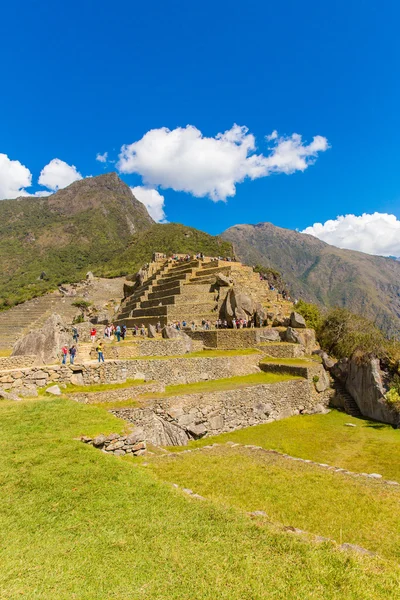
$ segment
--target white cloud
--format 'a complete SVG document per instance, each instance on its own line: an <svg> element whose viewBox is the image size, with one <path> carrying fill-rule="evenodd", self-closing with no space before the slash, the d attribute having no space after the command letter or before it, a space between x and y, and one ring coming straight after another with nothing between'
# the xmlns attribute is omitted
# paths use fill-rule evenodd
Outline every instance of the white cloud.
<svg viewBox="0 0 400 600"><path fill-rule="evenodd" d="M231 129L212 138L203 136L201 132L193 126L171 130L164 128L150 130L138 141L122 147L117 166L121 173L137 173L142 176L144 184L148 186L160 186L190 193L197 197L209 196L214 201L225 200L236 193L236 184L244 181L246 177L253 179L269 176L273 173L292 173L298 170L303 171L310 165L314 163L318 153L326 150L329 146L326 137L315 136L310 144L303 144L301 135L295 134L289 137L279 137L275 130L269 137L269 141L274 141L268 155L256 154L255 138L246 128L235 124Z"/></svg>
<svg viewBox="0 0 400 600"><path fill-rule="evenodd" d="M164 196L160 195L158 191L153 188L149 188L141 186L138 186L130 188L132 192L136 199L143 203L146 207L151 217L157 222L166 222L166 216L164 210Z"/></svg>
<svg viewBox="0 0 400 600"><path fill-rule="evenodd" d="M77 180L82 179L82 175L77 170L75 166L69 165L65 162L57 158L55 158L48 163L42 170L39 177L38 183L48 188L53 191L56 191L65 187Z"/></svg>
<svg viewBox="0 0 400 600"><path fill-rule="evenodd" d="M108 158L108 152L106 152L103 154L97 153L96 158L97 161L102 163L106 163Z"/></svg>
<svg viewBox="0 0 400 600"><path fill-rule="evenodd" d="M375 255L400 257L400 222L395 215L391 214L376 212L372 214L363 214L360 216L349 214L343 216L339 216L334 220L329 220L324 223L316 223L312 226L306 228L302 233L306 233L314 236L332 245L343 248L356 250Z"/></svg>
<svg viewBox="0 0 400 600"><path fill-rule="evenodd" d="M10 199L22 196L27 196L30 194L23 188L31 186L32 176L30 170L19 162L18 160L12 160L5 154L0 154L0 199Z"/></svg>
<svg viewBox="0 0 400 600"><path fill-rule="evenodd" d="M277 139L278 135L278 134L277 130L274 130L271 134L266 136L266 140L269 141L271 141Z"/></svg>

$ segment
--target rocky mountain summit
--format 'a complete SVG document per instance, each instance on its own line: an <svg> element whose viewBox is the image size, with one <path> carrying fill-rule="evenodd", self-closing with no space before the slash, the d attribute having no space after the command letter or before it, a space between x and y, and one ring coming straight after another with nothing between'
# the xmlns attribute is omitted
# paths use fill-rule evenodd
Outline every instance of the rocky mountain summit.
<svg viewBox="0 0 400 600"><path fill-rule="evenodd" d="M256 225L237 225L227 230L222 234L223 238L233 243L235 252L238 258L247 264L261 264L278 270L289 287L293 296L327 307L340 306L373 320L386 333L391 336L400 337L400 263L392 259L336 248L312 236L274 226L270 223L260 223Z"/></svg>

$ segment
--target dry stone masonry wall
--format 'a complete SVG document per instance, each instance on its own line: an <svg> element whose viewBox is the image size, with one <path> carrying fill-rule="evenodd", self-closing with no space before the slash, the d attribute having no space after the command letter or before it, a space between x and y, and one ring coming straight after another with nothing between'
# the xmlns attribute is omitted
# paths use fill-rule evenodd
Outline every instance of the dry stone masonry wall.
<svg viewBox="0 0 400 600"><path fill-rule="evenodd" d="M116 415L142 428L145 433L145 439L155 445L186 445L189 440L231 431L245 427L269 422L305 412L314 412L316 403L310 391L309 382L302 380L294 380L271 384L264 384L226 391L190 394L152 400L145 408L124 408L111 411Z"/></svg>
<svg viewBox="0 0 400 600"><path fill-rule="evenodd" d="M5 388L43 387L52 382L63 383L71 383L75 385L88 385L100 383L120 383L132 378L161 382L166 385L186 383L244 375L259 371L258 365L261 354L256 353L245 356L169 358L164 359L110 360L103 363L88 363L80 365L55 365L11 370L0 374L0 385Z"/></svg>

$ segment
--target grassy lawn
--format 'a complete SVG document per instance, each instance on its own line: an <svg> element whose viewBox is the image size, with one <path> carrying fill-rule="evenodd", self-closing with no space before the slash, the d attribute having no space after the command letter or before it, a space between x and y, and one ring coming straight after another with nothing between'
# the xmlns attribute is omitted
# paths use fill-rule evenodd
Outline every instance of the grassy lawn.
<svg viewBox="0 0 400 600"><path fill-rule="evenodd" d="M81 434L93 435L101 432L122 431L124 424L101 408L73 403L66 399L40 399L0 403L1 462L0 467L0 598L10 600L23 597L35 600L73 599L84 600L140 599L153 600L288 600L346 600L399 598L400 571L390 562L375 558L349 555L332 549L329 545L308 543L249 519L240 507L224 506L223 502L199 502L163 483L156 474L132 459L109 456L74 439Z"/></svg>
<svg viewBox="0 0 400 600"><path fill-rule="evenodd" d="M269 449L274 449L298 457L325 463L357 472L379 473L388 479L394 479L400 482L400 430L394 430L391 426L352 417L333 409L328 415L297 416L263 425L259 425L190 443L192 447L210 444L214 441L221 442L232 441L245 444L254 444ZM353 423L357 427L348 427L344 423Z"/></svg>
<svg viewBox="0 0 400 600"><path fill-rule="evenodd" d="M314 365L319 362L307 357L301 358L277 358L265 356L260 362L263 363L280 364L284 365L297 366L303 366L308 367L306 366Z"/></svg>
<svg viewBox="0 0 400 600"><path fill-rule="evenodd" d="M239 447L232 448L221 446L196 452L151 460L151 468L162 479L191 489L220 505L237 508L249 512L260 510L266 512L269 521L299 528L308 532L335 540L359 545L389 559L397 560L400 555L400 490L365 478L353 478L340 474L330 472L314 466L287 460L278 456Z"/></svg>
<svg viewBox="0 0 400 600"><path fill-rule="evenodd" d="M12 350L13 349L0 349L0 357L7 357L11 356Z"/></svg>

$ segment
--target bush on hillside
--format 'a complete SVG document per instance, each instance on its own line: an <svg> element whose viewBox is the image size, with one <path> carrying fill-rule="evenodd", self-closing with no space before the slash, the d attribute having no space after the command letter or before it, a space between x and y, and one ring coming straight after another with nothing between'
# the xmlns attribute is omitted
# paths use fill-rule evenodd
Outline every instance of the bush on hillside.
<svg viewBox="0 0 400 600"><path fill-rule="evenodd" d="M302 300L299 300L296 305L295 310L304 317L308 328L312 328L316 331L317 335L322 324L324 318L322 313L320 309L317 305L306 302Z"/></svg>
<svg viewBox="0 0 400 600"><path fill-rule="evenodd" d="M349 357L356 351L362 354L371 353L380 358L387 358L387 341L381 331L369 320L359 315L355 315L346 309L340 308L335 308L330 310L326 316L322 321L318 329L318 340L322 347L330 354L338 358Z"/></svg>

